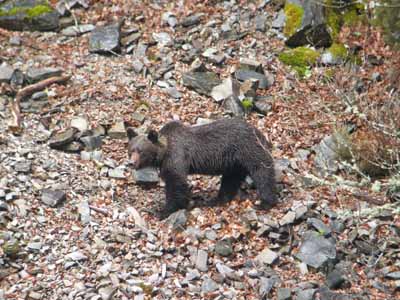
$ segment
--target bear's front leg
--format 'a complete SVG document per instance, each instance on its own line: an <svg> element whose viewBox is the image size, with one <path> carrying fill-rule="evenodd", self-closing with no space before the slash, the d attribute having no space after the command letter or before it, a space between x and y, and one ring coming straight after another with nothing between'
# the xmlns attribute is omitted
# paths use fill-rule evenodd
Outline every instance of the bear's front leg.
<svg viewBox="0 0 400 300"><path fill-rule="evenodd" d="M164 210L164 215L168 216L173 213L181 209L186 209L188 205L190 197L190 191L189 186L187 182L186 174L184 173L169 171L162 173L163 180L165 181L166 202Z"/></svg>

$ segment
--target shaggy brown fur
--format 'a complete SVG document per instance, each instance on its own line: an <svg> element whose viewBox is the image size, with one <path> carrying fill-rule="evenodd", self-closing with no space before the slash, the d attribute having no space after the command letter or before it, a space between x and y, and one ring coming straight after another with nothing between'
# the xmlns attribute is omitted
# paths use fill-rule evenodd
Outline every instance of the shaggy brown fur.
<svg viewBox="0 0 400 300"><path fill-rule="evenodd" d="M128 152L132 164L135 169L151 166L159 167L161 178L166 182L166 201L165 212L168 214L187 207L190 196L190 191L187 181L187 176L191 174L222 175L221 185L218 196L219 201L229 201L236 195L240 187L240 183L249 175L255 183L263 207L268 207L276 203L275 186L275 178L273 160L271 153L271 145L260 131L239 118L223 119L205 125L188 127L179 122L174 121L167 124L157 133L152 129L147 136L137 135L131 127L127 131L129 139Z"/></svg>

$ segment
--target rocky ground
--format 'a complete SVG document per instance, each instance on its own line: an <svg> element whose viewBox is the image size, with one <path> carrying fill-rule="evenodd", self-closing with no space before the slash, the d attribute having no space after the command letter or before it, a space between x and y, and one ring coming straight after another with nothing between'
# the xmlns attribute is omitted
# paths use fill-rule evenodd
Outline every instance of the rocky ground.
<svg viewBox="0 0 400 300"><path fill-rule="evenodd" d="M0 29L0 81L2 85L0 103L0 299L300 299L396 299L400 285L400 223L398 202L391 202L381 193L373 193L370 186L358 188L359 179L347 178L344 187L323 178L324 171L339 171L330 147L330 133L345 106L334 94L340 87L324 81L325 66L314 67L311 77L301 80L276 58L284 47L278 8L268 1L71 1L77 3L70 17L64 18L65 28L58 32L16 32ZM125 124L144 130L150 127L159 128L169 120L176 119L194 125L232 114L241 115L261 130L273 141L280 191L280 203L268 212L253 209L257 197L249 181L241 198L222 206L210 207L198 200L190 211L181 211L161 222L154 213L164 200L163 184L153 172L132 174L127 165ZM65 84L53 85L21 101L23 130L19 135L7 129L12 116L9 104L14 97L13 86L21 85L21 77L30 83L65 74L72 76ZM196 198L209 199L218 191L219 177L191 176L190 182ZM365 65L358 76L380 76L386 65ZM250 97L256 99L252 112L236 102ZM332 67L344 80L349 72L342 66ZM242 82L239 93L233 92L236 79ZM82 24L79 30L72 24L78 21ZM376 79L371 84L380 85Z"/></svg>

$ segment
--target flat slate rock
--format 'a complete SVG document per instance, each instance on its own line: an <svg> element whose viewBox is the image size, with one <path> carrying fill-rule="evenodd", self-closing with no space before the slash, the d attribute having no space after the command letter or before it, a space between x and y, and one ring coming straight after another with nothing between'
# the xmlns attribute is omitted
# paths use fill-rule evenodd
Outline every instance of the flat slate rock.
<svg viewBox="0 0 400 300"><path fill-rule="evenodd" d="M27 70L26 77L27 81L31 83L39 82L39 81L52 77L61 75L63 71L61 68L48 67L46 68L30 68Z"/></svg>
<svg viewBox="0 0 400 300"><path fill-rule="evenodd" d="M306 264L315 268L318 268L328 261L336 258L336 245L331 239L327 239L322 236L318 233L313 231L309 231L304 233L301 245L299 251L296 255L296 257Z"/></svg>
<svg viewBox="0 0 400 300"><path fill-rule="evenodd" d="M4 2L0 0L0 9L2 12L2 16L0 16L0 27L12 31L53 31L58 29L60 24L59 13L49 5L44 3L42 0L9 0ZM19 13L13 13L16 9ZM41 10L43 13L36 13Z"/></svg>
<svg viewBox="0 0 400 300"><path fill-rule="evenodd" d="M58 190L57 190L46 189L42 191L42 195L41 198L42 202L51 207L55 207L60 204L64 201L66 200L66 193L62 191Z"/></svg>
<svg viewBox="0 0 400 300"><path fill-rule="evenodd" d="M133 177L136 183L142 184L151 183L158 183L159 181L159 177L157 169L149 167L148 168L144 168L136 170L133 171Z"/></svg>
<svg viewBox="0 0 400 300"><path fill-rule="evenodd" d="M14 69L10 66L5 64L1 64L0 67L0 83L8 83L11 81L14 71Z"/></svg>
<svg viewBox="0 0 400 300"><path fill-rule="evenodd" d="M61 32L62 35L69 36L76 36L84 34L92 31L96 28L94 25L90 24L83 24L81 25L75 26L75 25L64 28Z"/></svg>
<svg viewBox="0 0 400 300"><path fill-rule="evenodd" d="M251 70L246 70L240 69L235 72L235 76L237 80L241 81L245 81L250 79L254 79L258 80L258 88L263 89L269 88L269 87L273 85L274 81L274 80L273 76L269 74L268 76L262 74Z"/></svg>
<svg viewBox="0 0 400 300"><path fill-rule="evenodd" d="M212 72L188 72L184 74L183 74L182 78L183 82L183 85L194 90L200 94L206 95L209 96L214 87L220 84L221 80L219 79L217 74Z"/></svg>
<svg viewBox="0 0 400 300"><path fill-rule="evenodd" d="M114 24L101 27L98 27L91 32L89 39L89 51L96 53L106 53L115 52L119 51L120 47L121 32L120 29L121 27L119 23L118 24Z"/></svg>
<svg viewBox="0 0 400 300"><path fill-rule="evenodd" d="M50 148L57 149L59 149L68 144L74 141L76 132L77 132L77 129L73 128L70 128L66 130L67 131L57 133L53 136L49 142L49 144Z"/></svg>

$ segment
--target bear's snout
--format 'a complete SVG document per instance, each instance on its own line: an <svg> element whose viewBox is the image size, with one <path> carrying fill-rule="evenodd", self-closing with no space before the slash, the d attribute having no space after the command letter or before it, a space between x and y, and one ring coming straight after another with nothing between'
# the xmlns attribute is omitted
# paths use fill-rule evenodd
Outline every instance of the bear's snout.
<svg viewBox="0 0 400 300"><path fill-rule="evenodd" d="M134 152L130 155L129 159L130 159L128 164L134 168L135 169L137 169L139 167L140 161L140 157L139 153L135 152Z"/></svg>

